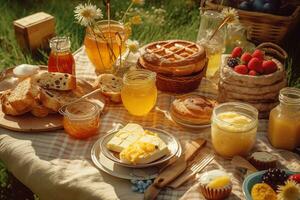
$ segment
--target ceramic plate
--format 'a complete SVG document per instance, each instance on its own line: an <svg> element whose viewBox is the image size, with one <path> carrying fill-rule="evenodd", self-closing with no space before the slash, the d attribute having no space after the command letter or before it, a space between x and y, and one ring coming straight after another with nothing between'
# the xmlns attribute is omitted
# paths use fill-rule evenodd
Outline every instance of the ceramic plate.
<svg viewBox="0 0 300 200"><path fill-rule="evenodd" d="M102 154L100 149L100 145L101 139L99 139L93 146L91 152L91 157L93 162L96 166L99 169L115 177L129 180L134 179L143 180L152 179L156 177L159 171L159 170L164 166L160 165L144 168L130 168L119 165L115 162L109 159ZM181 147L180 147L175 156L178 157L181 155L182 151Z"/></svg>
<svg viewBox="0 0 300 200"><path fill-rule="evenodd" d="M265 170L263 171L256 172L246 177L246 178L243 183L243 192L247 200L252 200L251 194L251 190L254 185L261 182L262 180L262 175L267 171ZM285 170L285 171L288 175L295 174L295 172L290 172L292 171Z"/></svg>
<svg viewBox="0 0 300 200"><path fill-rule="evenodd" d="M157 133L158 136L164 141L168 148L170 152L169 154L157 160L150 163L144 164L137 164L135 165L122 162L119 158L117 154L111 151L106 148L106 145L108 142L114 135L117 131L112 132L105 135L100 139L100 149L104 156L120 165L127 167L136 168L142 168L159 165L167 161L176 155L176 154L181 147L179 141L172 135L164 131L159 129L149 128L145 128L145 130L149 130L149 131Z"/></svg>

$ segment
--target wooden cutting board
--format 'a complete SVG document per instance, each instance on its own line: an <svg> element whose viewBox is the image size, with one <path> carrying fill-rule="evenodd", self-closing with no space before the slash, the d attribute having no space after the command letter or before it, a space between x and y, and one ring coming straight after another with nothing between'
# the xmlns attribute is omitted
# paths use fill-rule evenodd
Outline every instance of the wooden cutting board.
<svg viewBox="0 0 300 200"><path fill-rule="evenodd" d="M29 113L19 116L12 116L6 115L2 112L1 103L0 101L0 127L10 130L21 132L33 133L34 132L43 132L57 130L63 128L63 123L62 119L63 119L62 115L58 114L49 114L48 116L41 118L36 117ZM4 85L6 84L1 84L3 80L12 76L13 72L12 73L13 68L10 68L4 71L0 74L0 96L2 91L8 90L10 86ZM88 82L81 80L77 79L77 85L81 86L76 88L81 91L80 92L85 94L90 92L94 89ZM103 106L103 111L105 108L106 102L104 98L97 93L90 98L97 101L96 103ZM42 66L41 65L41 70L48 69Z"/></svg>

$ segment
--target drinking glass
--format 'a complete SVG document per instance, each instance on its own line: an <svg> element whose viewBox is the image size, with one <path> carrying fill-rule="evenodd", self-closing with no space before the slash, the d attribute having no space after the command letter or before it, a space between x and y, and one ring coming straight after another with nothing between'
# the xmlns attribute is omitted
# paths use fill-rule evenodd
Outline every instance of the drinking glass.
<svg viewBox="0 0 300 200"><path fill-rule="evenodd" d="M205 49L207 53L209 61L208 64L206 73L206 77L209 78L213 77L219 68L221 64L221 55L225 49L224 42L225 37L224 36L224 30L219 30L215 36L210 40L210 38L214 32L218 27L221 23L223 19L221 14L217 12L213 11L206 11L203 13L201 13L201 18L199 30L197 39L197 43L203 46L204 46Z"/></svg>
<svg viewBox="0 0 300 200"><path fill-rule="evenodd" d="M130 114L137 116L143 116L148 114L155 105L157 97L156 78L156 73L148 70L140 69L136 69L138 70L133 70L126 73L123 78L123 87L121 91L122 100L124 107L128 110Z"/></svg>

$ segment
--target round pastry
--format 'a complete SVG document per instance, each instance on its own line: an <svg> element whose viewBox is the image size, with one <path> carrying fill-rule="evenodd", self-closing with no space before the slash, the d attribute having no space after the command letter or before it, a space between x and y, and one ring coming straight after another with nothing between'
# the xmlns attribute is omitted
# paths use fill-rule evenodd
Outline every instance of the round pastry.
<svg viewBox="0 0 300 200"><path fill-rule="evenodd" d="M276 200L277 198L276 193L268 184L262 183L258 183L253 186L251 190L251 195L253 200Z"/></svg>
<svg viewBox="0 0 300 200"><path fill-rule="evenodd" d="M230 194L232 189L232 183L229 176L226 172L219 170L214 170L207 172L202 175L199 180L199 185L200 191L206 199L211 200L218 200L227 198Z"/></svg>
<svg viewBox="0 0 300 200"><path fill-rule="evenodd" d="M217 103L216 101L206 97L195 94L191 94L189 95L185 95L174 100L172 104L171 103L171 107L170 111L172 116L176 120L174 121L179 120L184 123L191 124L195 124L199 125L204 124L209 124L211 119L211 115L214 107Z"/></svg>
<svg viewBox="0 0 300 200"><path fill-rule="evenodd" d="M206 64L206 53L203 47L193 42L182 40L167 40L165 41L160 41L151 43L145 46L145 53L138 59L138 64L144 68L155 72L161 74L169 76L184 76L199 72L203 70Z"/></svg>
<svg viewBox="0 0 300 200"><path fill-rule="evenodd" d="M260 170L266 170L270 168L276 168L277 162L277 160L275 156L267 152L253 152L249 158L250 163L255 167Z"/></svg>

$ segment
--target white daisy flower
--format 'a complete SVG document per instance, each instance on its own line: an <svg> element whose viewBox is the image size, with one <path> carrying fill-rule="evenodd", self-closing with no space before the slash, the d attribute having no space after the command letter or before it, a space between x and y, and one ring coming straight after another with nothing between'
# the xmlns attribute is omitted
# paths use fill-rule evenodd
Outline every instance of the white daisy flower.
<svg viewBox="0 0 300 200"><path fill-rule="evenodd" d="M95 20L103 18L103 15L101 9L96 7L96 6L89 3L85 3L83 6L83 4L79 4L77 7L76 6L74 11L75 15L74 15L78 23L84 26L88 26L94 23L95 21Z"/></svg>
<svg viewBox="0 0 300 200"><path fill-rule="evenodd" d="M223 18L226 19L224 18L229 18L228 23L235 23L239 21L239 18L237 10L233 8L229 7L228 8L224 8L222 11Z"/></svg>
<svg viewBox="0 0 300 200"><path fill-rule="evenodd" d="M138 52L139 48L139 42L136 40L132 40L128 39L126 42L126 45L130 52L134 53Z"/></svg>

